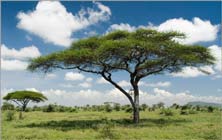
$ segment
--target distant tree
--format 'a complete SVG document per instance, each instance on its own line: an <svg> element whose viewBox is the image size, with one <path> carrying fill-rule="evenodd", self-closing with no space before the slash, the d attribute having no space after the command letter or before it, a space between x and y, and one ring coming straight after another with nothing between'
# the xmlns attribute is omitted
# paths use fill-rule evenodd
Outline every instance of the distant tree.
<svg viewBox="0 0 222 140"><path fill-rule="evenodd" d="M145 104L142 104L141 106L141 110L144 111L149 107Z"/></svg>
<svg viewBox="0 0 222 140"><path fill-rule="evenodd" d="M171 108L175 108L176 109L180 108L180 105L179 105L175 103L173 104L172 104Z"/></svg>
<svg viewBox="0 0 222 140"><path fill-rule="evenodd" d="M109 103L105 103L105 111L108 112L112 112L112 107Z"/></svg>
<svg viewBox="0 0 222 140"><path fill-rule="evenodd" d="M212 106L208 106L207 109L209 113L210 111L210 113L214 111L214 108Z"/></svg>
<svg viewBox="0 0 222 140"><path fill-rule="evenodd" d="M113 109L116 111L120 111L121 107L122 106L118 103L115 103Z"/></svg>
<svg viewBox="0 0 222 140"><path fill-rule="evenodd" d="M8 102L3 102L3 104L1 108L3 110L14 110L15 109L14 105Z"/></svg>
<svg viewBox="0 0 222 140"><path fill-rule="evenodd" d="M37 103L42 102L48 99L42 94L37 92L32 91L28 91L24 90L25 91L17 91L9 93L5 96L3 98L4 100L11 101L15 102L20 108L21 112L20 110L20 117L18 118L22 118L22 111L26 111L25 110L29 102L33 102Z"/></svg>
<svg viewBox="0 0 222 140"><path fill-rule="evenodd" d="M157 106L159 109L164 108L164 103L163 102L159 102L158 104L157 102Z"/></svg>
<svg viewBox="0 0 222 140"><path fill-rule="evenodd" d="M28 70L33 71L37 71L50 72L55 69L70 70L76 69L80 71L96 74L101 76L126 96L130 102L133 109L133 119L135 123L139 123L139 88L138 84L140 80L150 75L156 75L168 72L179 72L183 67L188 66L198 67L213 64L215 59L207 48L199 45L187 45L181 44L174 40L185 38L184 34L175 32L159 32L155 30L147 29L139 29L133 32L121 31L112 32L105 35L92 37L74 42L70 48L44 56L41 56L32 60L28 67ZM113 79L113 72L122 71L129 73L129 81L133 90L133 94L131 94L122 87L118 82Z"/></svg>

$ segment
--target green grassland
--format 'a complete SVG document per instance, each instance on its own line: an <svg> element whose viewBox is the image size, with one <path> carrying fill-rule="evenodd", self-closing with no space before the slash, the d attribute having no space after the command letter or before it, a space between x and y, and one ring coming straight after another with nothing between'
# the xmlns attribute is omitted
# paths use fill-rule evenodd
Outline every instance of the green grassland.
<svg viewBox="0 0 222 140"><path fill-rule="evenodd" d="M160 109L152 112L146 111L141 112L141 120L139 125L135 125L131 123L131 114L122 111L104 112L88 111L70 112L63 112L61 113L57 112L49 113L37 111L31 112L25 112L23 121L18 119L18 111L16 114L16 119L10 121L6 121L6 111L2 111L2 140L97 140L108 139L131 140L221 140L221 132L222 128L221 119L221 111L216 111L212 113L204 112L198 112L197 114L181 115L174 109L174 116L165 116L160 114Z"/></svg>

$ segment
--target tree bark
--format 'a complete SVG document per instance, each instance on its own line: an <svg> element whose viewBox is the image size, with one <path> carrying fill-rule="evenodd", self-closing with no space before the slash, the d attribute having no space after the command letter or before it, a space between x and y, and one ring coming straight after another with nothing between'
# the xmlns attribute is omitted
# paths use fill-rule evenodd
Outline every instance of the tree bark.
<svg viewBox="0 0 222 140"><path fill-rule="evenodd" d="M135 90L134 92L134 102L133 115L133 122L136 124L140 123L139 122L140 117L139 114L139 93L135 93Z"/></svg>

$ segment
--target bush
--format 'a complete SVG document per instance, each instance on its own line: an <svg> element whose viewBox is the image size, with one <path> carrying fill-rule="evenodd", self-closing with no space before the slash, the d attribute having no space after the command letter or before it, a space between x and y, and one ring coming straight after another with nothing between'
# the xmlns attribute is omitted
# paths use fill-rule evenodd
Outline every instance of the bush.
<svg viewBox="0 0 222 140"><path fill-rule="evenodd" d="M214 110L215 109L211 106L207 106L209 107L207 108L208 112L212 113Z"/></svg>
<svg viewBox="0 0 222 140"><path fill-rule="evenodd" d="M126 108L125 112L130 113L132 113L133 110L132 107L128 107L130 108Z"/></svg>
<svg viewBox="0 0 222 140"><path fill-rule="evenodd" d="M49 104L49 105L43 108L43 112L55 112L56 110L55 111L55 106L51 104Z"/></svg>
<svg viewBox="0 0 222 140"><path fill-rule="evenodd" d="M168 108L166 109L162 109L160 113L161 114L167 116L173 116L174 114L172 110Z"/></svg>
<svg viewBox="0 0 222 140"><path fill-rule="evenodd" d="M119 103L115 103L117 104L114 104L114 110L116 111L120 111L121 107Z"/></svg>
<svg viewBox="0 0 222 140"><path fill-rule="evenodd" d="M110 104L106 104L105 107L105 111L108 112L112 112L112 108Z"/></svg>
<svg viewBox="0 0 222 140"><path fill-rule="evenodd" d="M146 104L142 104L140 107L141 111L145 111L148 107Z"/></svg>
<svg viewBox="0 0 222 140"><path fill-rule="evenodd" d="M15 108L13 104L7 102L3 102L3 104L1 108L3 110L14 110Z"/></svg>
<svg viewBox="0 0 222 140"><path fill-rule="evenodd" d="M192 109L187 112L190 114L197 114L197 111L196 111Z"/></svg>
<svg viewBox="0 0 222 140"><path fill-rule="evenodd" d="M10 110L6 112L6 119L7 121L11 121L15 119L15 112Z"/></svg>
<svg viewBox="0 0 222 140"><path fill-rule="evenodd" d="M181 110L180 114L183 115L188 115L189 114L187 110Z"/></svg>

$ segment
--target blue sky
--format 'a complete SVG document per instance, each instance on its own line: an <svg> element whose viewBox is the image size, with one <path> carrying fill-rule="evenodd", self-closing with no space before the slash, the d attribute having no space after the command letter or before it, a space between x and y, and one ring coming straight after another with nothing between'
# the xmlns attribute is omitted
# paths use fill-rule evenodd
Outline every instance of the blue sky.
<svg viewBox="0 0 222 140"><path fill-rule="evenodd" d="M221 58L221 45L220 38L221 32L220 28L221 18L221 6L220 2L93 2L77 2L73 1L65 2L32 2L2 2L2 14L1 63L1 87L2 95L14 90L20 90L24 89L35 90L42 92L50 98L49 102L56 102L60 104L69 105L98 104L107 101L119 102L123 104L128 103L127 99L120 93L98 76L86 73L80 73L77 71L63 71L57 70L50 74L46 75L39 73L31 73L25 70L29 59L68 48L71 42L94 35L102 35L115 30L123 30L134 31L139 28L151 28L160 31L165 31L174 30L183 32L189 37L185 40L177 40L182 43L187 44L199 44L209 48L217 60L215 66L206 66L202 68L212 73L211 75L206 75L199 71L195 68L187 67L181 72L177 73L148 77L141 82L141 102L149 104L155 103L162 101L168 104L175 102L183 104L189 101L195 100L213 102L221 102L222 87ZM115 74L115 80L126 89L130 89L126 73L119 72Z"/></svg>

